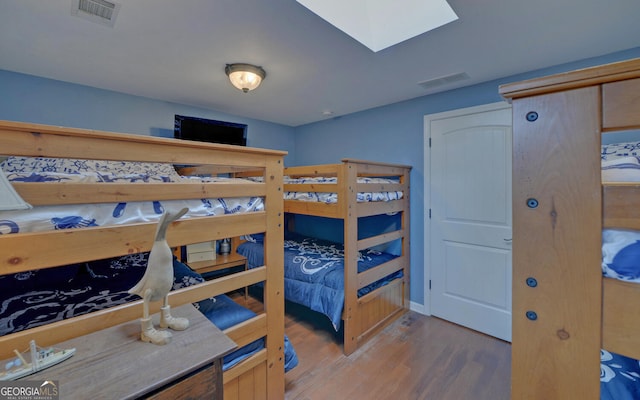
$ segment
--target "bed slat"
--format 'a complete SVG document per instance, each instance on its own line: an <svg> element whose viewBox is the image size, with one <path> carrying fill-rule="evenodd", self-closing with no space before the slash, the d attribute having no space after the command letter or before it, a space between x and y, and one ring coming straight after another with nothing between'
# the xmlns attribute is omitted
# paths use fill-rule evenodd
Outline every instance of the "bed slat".
<svg viewBox="0 0 640 400"><path fill-rule="evenodd" d="M406 266L404 257L399 257L374 267L358 274L358 289L360 289L402 269Z"/></svg>
<svg viewBox="0 0 640 400"><path fill-rule="evenodd" d="M145 223L123 226L82 228L65 230L63 236L57 231L7 235L2 238L6 250L0 260L0 273L5 274L101 259L147 251L152 248L157 223ZM167 241L172 246L176 246L265 231L264 212L254 212L252 213L223 215L212 217L203 217L181 220L173 223L167 234ZM33 242L38 241L39 252L33 252Z"/></svg>
<svg viewBox="0 0 640 400"><path fill-rule="evenodd" d="M284 192L309 192L330 193L334 193L338 191L338 185L331 183L284 183Z"/></svg>
<svg viewBox="0 0 640 400"><path fill-rule="evenodd" d="M637 359L640 359L640 306L640 284L636 283L623 282L612 278L603 278L603 340L602 347L607 350L613 352Z"/></svg>
<svg viewBox="0 0 640 400"><path fill-rule="evenodd" d="M632 79L609 83L602 85L603 130L608 130L640 128L640 98L640 78Z"/></svg>
<svg viewBox="0 0 640 400"><path fill-rule="evenodd" d="M405 204L402 199L400 200L385 201L375 202L367 202L357 203L356 207L358 217L363 217L383 214L400 212L404 210Z"/></svg>
<svg viewBox="0 0 640 400"><path fill-rule="evenodd" d="M359 251L390 242L394 240L400 239L404 237L406 233L404 229L393 231L382 234L359 240L358 243L358 249Z"/></svg>
<svg viewBox="0 0 640 400"><path fill-rule="evenodd" d="M640 183L608 183L603 185L603 227L607 228L634 229L640 230Z"/></svg>
<svg viewBox="0 0 640 400"><path fill-rule="evenodd" d="M309 215L314 216L321 216L329 218L341 218L341 210L337 204L326 204L311 202L287 200L284 206L284 211L288 213Z"/></svg>
<svg viewBox="0 0 640 400"><path fill-rule="evenodd" d="M265 336L267 333L266 314L261 314L229 328L223 331L226 335L238 345L238 347L242 347L252 342Z"/></svg>
<svg viewBox="0 0 640 400"><path fill-rule="evenodd" d="M43 205L72 204L83 204L113 202L154 201L212 198L225 198L258 196L263 197L265 193L265 185L258 183L236 183L223 185L214 183L96 183L11 183L24 200L34 206Z"/></svg>

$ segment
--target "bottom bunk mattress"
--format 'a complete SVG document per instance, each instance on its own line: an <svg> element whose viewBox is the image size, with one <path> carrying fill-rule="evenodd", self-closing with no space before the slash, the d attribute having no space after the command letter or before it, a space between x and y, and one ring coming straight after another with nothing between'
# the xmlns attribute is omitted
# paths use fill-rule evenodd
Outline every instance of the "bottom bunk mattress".
<svg viewBox="0 0 640 400"><path fill-rule="evenodd" d="M0 336L24 330L140 299L137 295L128 294L128 290L142 278L147 264L148 253L140 253L110 259L46 269L25 272L0 276ZM222 331L256 315L224 294L194 303L194 306ZM173 290L204 282L204 278L174 258L174 279ZM255 353L264 348L264 339L258 339L248 345L234 351L223 358L223 370L230 368ZM296 353L287 337L285 337L285 372L297 365L298 361Z"/></svg>
<svg viewBox="0 0 640 400"><path fill-rule="evenodd" d="M292 302L303 305L328 317L337 332L340 327L344 304L344 248L342 244L305 236L288 231L285 235L284 250L285 288L285 299ZM264 265L263 235L251 235L247 241L238 246L237 252L247 258L248 269ZM358 267L359 273L396 258L398 256L372 249L368 249L359 252ZM403 271L398 271L359 290L357 295L360 297L403 276Z"/></svg>

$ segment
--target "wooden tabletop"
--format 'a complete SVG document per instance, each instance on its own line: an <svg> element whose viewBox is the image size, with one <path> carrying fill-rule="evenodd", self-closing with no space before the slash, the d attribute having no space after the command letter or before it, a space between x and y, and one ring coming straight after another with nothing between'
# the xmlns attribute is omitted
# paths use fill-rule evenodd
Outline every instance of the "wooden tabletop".
<svg viewBox="0 0 640 400"><path fill-rule="evenodd" d="M191 325L186 331L171 331L173 335L170 343L166 345L158 345L142 342L140 338L141 327L139 319L55 345L56 348L76 348L76 353L69 359L55 366L23 378L23 380L57 380L60 399L126 399L139 397L174 381L214 361L237 347L232 341L190 304L171 310L174 317L187 317ZM158 326L159 316L153 315L154 325Z"/></svg>

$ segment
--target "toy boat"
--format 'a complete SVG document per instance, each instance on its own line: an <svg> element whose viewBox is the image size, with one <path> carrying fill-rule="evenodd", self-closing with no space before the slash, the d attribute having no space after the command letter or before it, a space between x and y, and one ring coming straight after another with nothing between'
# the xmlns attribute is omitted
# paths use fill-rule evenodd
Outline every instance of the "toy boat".
<svg viewBox="0 0 640 400"><path fill-rule="evenodd" d="M4 370L0 372L0 380L14 380L34 373L50 367L59 363L71 357L75 352L76 348L66 349L58 349L53 347L43 348L36 346L35 340L31 340L29 350L22 354L16 350L14 350L17 357L6 361ZM30 363L25 359L26 353L30 353Z"/></svg>

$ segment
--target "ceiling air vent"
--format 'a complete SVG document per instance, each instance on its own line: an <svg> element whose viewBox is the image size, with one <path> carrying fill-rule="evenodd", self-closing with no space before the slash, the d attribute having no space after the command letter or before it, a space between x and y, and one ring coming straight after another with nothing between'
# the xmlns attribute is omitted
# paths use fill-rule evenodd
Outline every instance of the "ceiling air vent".
<svg viewBox="0 0 640 400"><path fill-rule="evenodd" d="M418 82L418 86L419 85L426 89L432 89L441 86L446 85L468 79L470 78L468 74L464 72L461 72L427 80Z"/></svg>
<svg viewBox="0 0 640 400"><path fill-rule="evenodd" d="M113 27L121 5L120 4L104 0L72 0L71 9L71 14L78 17L94 22Z"/></svg>

